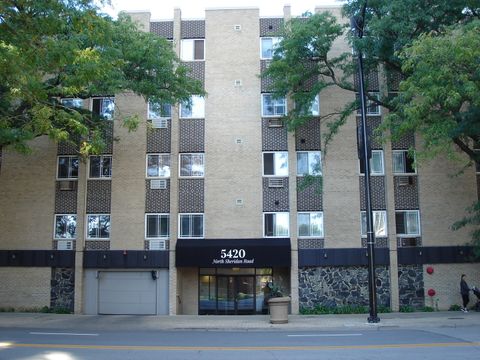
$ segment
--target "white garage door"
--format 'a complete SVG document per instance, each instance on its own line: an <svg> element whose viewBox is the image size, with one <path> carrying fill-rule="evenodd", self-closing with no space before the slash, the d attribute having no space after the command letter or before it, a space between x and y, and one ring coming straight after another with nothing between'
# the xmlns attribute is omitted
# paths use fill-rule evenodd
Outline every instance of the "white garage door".
<svg viewBox="0 0 480 360"><path fill-rule="evenodd" d="M147 315L156 314L157 296L157 281L153 279L150 271L144 272L99 272L98 287L98 314L124 314Z"/></svg>

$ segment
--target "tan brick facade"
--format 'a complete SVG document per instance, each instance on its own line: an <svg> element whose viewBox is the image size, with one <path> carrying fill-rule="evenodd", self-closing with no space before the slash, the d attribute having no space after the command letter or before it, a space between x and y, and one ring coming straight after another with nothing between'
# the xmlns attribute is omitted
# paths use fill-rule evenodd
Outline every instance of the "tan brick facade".
<svg viewBox="0 0 480 360"><path fill-rule="evenodd" d="M1 281L0 292L0 308L7 308L11 307L17 310L39 308L46 306L50 306L50 288L51 268L36 268L0 267L0 277Z"/></svg>

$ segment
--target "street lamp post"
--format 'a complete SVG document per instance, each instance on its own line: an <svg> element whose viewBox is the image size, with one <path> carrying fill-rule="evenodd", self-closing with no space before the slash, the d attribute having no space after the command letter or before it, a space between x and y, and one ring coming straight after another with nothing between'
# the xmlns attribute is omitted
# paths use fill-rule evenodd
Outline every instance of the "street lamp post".
<svg viewBox="0 0 480 360"><path fill-rule="evenodd" d="M370 164L371 152L369 142L366 118L366 104L363 65L363 55L361 50L357 48L358 62L359 88L361 103L361 123L357 133L359 152L358 150L360 160L363 160L365 177L365 191L367 238L368 272L369 302L369 312L368 323L378 323L380 320L377 314L376 279L375 276L375 256L374 258L375 242L371 198L370 169ZM367 2L366 0L362 12L361 17L351 17L351 27L357 37L361 39L363 35L365 17L365 13Z"/></svg>

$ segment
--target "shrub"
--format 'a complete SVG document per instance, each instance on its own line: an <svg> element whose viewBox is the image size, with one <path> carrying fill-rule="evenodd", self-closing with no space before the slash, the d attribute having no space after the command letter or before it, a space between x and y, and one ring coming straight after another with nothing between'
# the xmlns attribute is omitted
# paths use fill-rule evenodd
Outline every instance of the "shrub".
<svg viewBox="0 0 480 360"><path fill-rule="evenodd" d="M461 308L460 305L454 304L450 306L448 310L451 311L460 311Z"/></svg>
<svg viewBox="0 0 480 360"><path fill-rule="evenodd" d="M429 306L424 306L422 309L423 312L434 312L434 308Z"/></svg>
<svg viewBox="0 0 480 360"><path fill-rule="evenodd" d="M415 309L411 306L407 305L403 305L402 307L401 305L399 311L405 313L410 313L415 312Z"/></svg>

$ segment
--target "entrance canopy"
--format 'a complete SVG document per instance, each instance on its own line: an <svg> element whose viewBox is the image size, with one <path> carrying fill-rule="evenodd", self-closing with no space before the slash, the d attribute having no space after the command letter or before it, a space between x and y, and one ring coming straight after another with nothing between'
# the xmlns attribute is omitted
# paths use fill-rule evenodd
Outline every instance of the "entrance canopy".
<svg viewBox="0 0 480 360"><path fill-rule="evenodd" d="M253 268L266 267L290 267L291 263L291 247L289 238L263 238L261 239L178 239L176 246L176 267L216 267L220 268L247 267Z"/></svg>

